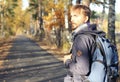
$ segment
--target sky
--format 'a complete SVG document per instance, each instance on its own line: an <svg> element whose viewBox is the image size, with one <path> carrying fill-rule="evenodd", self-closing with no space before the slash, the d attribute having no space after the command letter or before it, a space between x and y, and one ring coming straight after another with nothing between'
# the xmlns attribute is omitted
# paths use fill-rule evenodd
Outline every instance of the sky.
<svg viewBox="0 0 120 82"><path fill-rule="evenodd" d="M90 9L93 10L98 11L96 12L101 12L102 10L102 6L94 5L90 5ZM120 1L118 0L116 0L115 7L115 9L116 13L120 13ZM76 0L73 0L73 4L75 4ZM106 11L107 12L108 12L107 8Z"/></svg>
<svg viewBox="0 0 120 82"><path fill-rule="evenodd" d="M29 6L28 1L29 0L22 0L23 4L22 5L22 9L24 10Z"/></svg>
<svg viewBox="0 0 120 82"><path fill-rule="evenodd" d="M116 13L120 13L120 1L118 0L116 0L115 7L115 9ZM102 9L102 6L93 5L95 6L91 5L91 10L95 10L99 12L100 11L101 13ZM106 9L107 14L108 13L108 9Z"/></svg>
<svg viewBox="0 0 120 82"><path fill-rule="evenodd" d="M102 11L102 7L100 6L94 5L90 5L91 10L94 10L100 12ZM115 7L116 13L120 13L120 1L118 0L116 0L116 6ZM22 0L23 2L23 10L27 8L29 6L28 1L29 0ZM73 0L73 4L75 4L76 0ZM105 11L108 12L108 10Z"/></svg>

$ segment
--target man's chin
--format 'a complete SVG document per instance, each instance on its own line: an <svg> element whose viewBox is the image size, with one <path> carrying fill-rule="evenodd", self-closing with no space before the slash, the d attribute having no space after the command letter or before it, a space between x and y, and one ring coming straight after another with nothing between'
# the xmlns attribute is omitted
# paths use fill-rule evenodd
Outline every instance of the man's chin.
<svg viewBox="0 0 120 82"><path fill-rule="evenodd" d="M75 30L75 28L72 28L72 30Z"/></svg>
<svg viewBox="0 0 120 82"><path fill-rule="evenodd" d="M72 27L72 30L75 30L76 28L77 27Z"/></svg>

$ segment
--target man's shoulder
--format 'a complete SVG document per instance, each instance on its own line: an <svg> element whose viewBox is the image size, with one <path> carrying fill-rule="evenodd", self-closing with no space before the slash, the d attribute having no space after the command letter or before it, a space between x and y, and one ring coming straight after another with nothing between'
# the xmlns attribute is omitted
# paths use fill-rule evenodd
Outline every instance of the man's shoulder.
<svg viewBox="0 0 120 82"><path fill-rule="evenodd" d="M76 34L75 40L78 41L83 41L90 40L94 40L94 37L92 35L88 34L78 34L77 36Z"/></svg>

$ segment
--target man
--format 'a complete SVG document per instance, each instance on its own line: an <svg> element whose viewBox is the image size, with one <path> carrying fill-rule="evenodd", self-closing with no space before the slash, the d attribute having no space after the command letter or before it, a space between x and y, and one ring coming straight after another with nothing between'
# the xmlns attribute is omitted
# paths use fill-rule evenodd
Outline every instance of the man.
<svg viewBox="0 0 120 82"><path fill-rule="evenodd" d="M90 58L93 42L94 44L94 38L92 38L89 36L83 34L79 34L79 33L83 33L87 31L91 31L96 30L96 26L89 23L90 19L90 15L91 13L90 9L86 6L82 5L74 5L71 9L71 20L73 33L72 31L72 37L73 43L70 55L64 56L64 63L66 67L67 67L69 71L67 75L64 79L64 82L88 82L84 80L86 80L88 73L89 75L90 62ZM80 35L77 35L78 34Z"/></svg>

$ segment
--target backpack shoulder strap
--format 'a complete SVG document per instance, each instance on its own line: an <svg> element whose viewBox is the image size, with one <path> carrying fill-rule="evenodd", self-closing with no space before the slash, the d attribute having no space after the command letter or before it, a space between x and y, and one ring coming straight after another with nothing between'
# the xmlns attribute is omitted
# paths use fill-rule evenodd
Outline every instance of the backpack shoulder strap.
<svg viewBox="0 0 120 82"><path fill-rule="evenodd" d="M105 35L101 30L98 35L96 32L86 31L88 32L80 33L81 34L85 34L89 36L92 35L94 37L95 41L95 43L96 47L100 49L101 55L102 55L104 59L103 60L105 61L103 61L106 67L107 67L107 63L105 53L105 51L102 44L102 37L105 37ZM91 50L91 54L93 54L95 49L92 51ZM103 35L100 35L101 32Z"/></svg>

